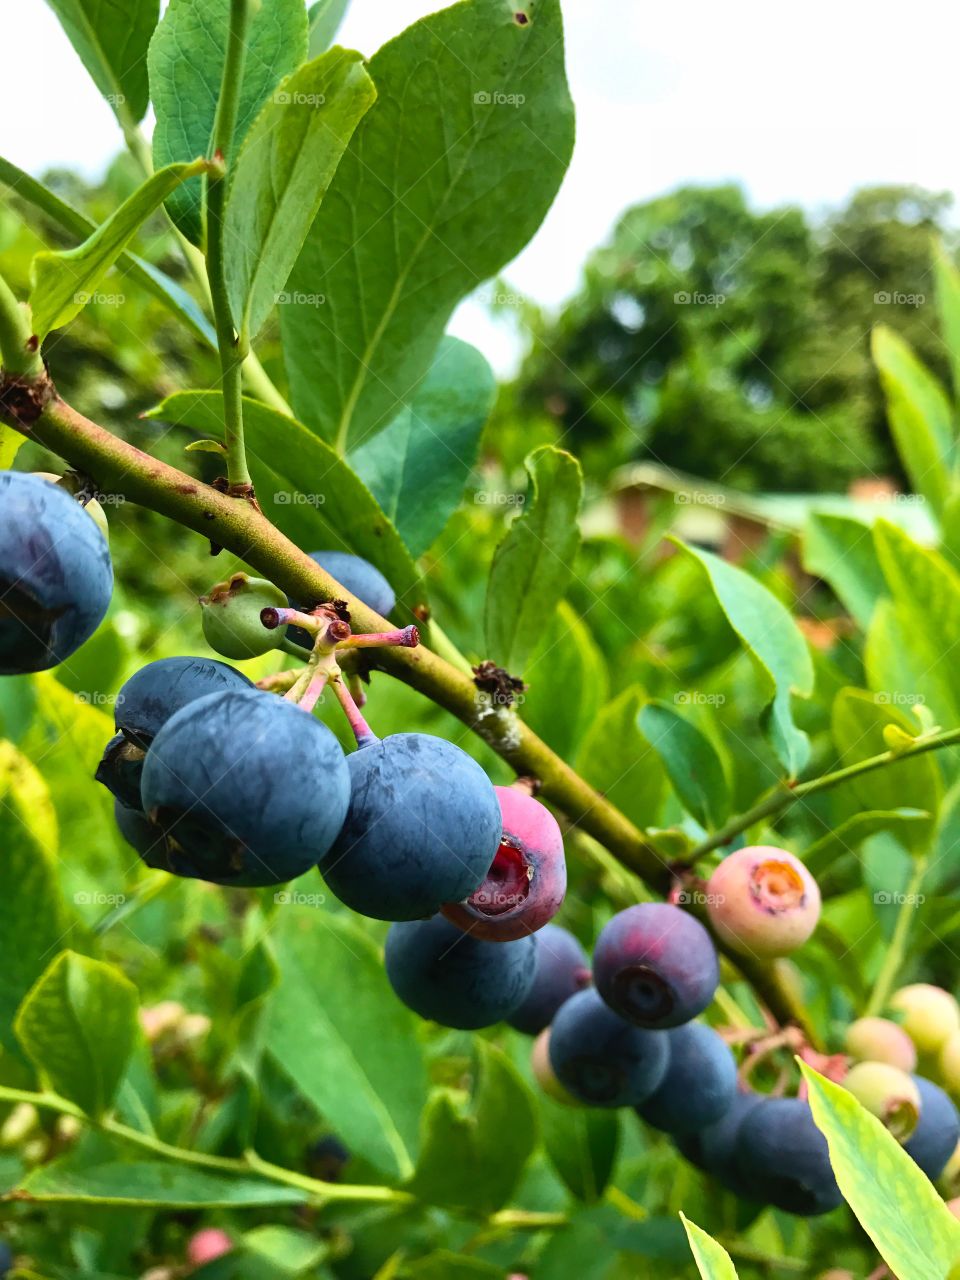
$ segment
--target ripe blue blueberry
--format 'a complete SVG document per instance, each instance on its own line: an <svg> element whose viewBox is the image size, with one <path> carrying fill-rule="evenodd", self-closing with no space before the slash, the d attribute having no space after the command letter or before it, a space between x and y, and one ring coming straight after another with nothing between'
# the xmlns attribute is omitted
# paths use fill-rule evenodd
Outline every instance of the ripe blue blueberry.
<svg viewBox="0 0 960 1280"><path fill-rule="evenodd" d="M389 930L385 951L385 964L388 978L399 999L421 1017L456 1029L471 1030L493 1025L510 1015L525 998L533 981L537 961L532 937L496 944L471 937L438 915L431 919L396 923Z"/></svg>
<svg viewBox="0 0 960 1280"><path fill-rule="evenodd" d="M838 1206L842 1199L829 1159L827 1142L815 1124L808 1102L795 1098L766 1097L744 1118L738 1133L736 1152L738 1170L757 1199L793 1214L811 1216L828 1212Z"/></svg>
<svg viewBox="0 0 960 1280"><path fill-rule="evenodd" d="M329 888L342 902L361 914L384 920L418 920L435 914L444 902L466 898L483 880L497 852L501 835L501 816L496 794L484 771L470 756L448 741L421 733L406 733L369 741L348 757L351 791L349 810L342 829L320 868Z"/></svg>
<svg viewBox="0 0 960 1280"><path fill-rule="evenodd" d="M563 1004L554 1018L549 1037L549 1060L555 1076L568 1092L586 1104L606 1107L639 1106L661 1085L668 1066L669 1044L667 1036L660 1032L642 1030L626 1022L611 1010L593 989L586 989L573 996Z"/></svg>
<svg viewBox="0 0 960 1280"><path fill-rule="evenodd" d="M598 992L614 1011L639 1026L661 1029L679 1026L697 1016L711 1002L719 982L719 965L714 945L704 925L678 907L660 902L633 906L615 915L601 932L594 950L594 978Z"/></svg>
<svg viewBox="0 0 960 1280"><path fill-rule="evenodd" d="M196 699L221 690L254 688L248 678L230 666L217 660L197 657L169 657L148 663L127 680L118 693L115 706L115 724L118 731L145 750L162 727L176 712Z"/></svg>
<svg viewBox="0 0 960 1280"><path fill-rule="evenodd" d="M306 1157L307 1170L310 1176L327 1182L339 1181L346 1166L351 1158L351 1153L347 1146L334 1134L328 1134L311 1144Z"/></svg>
<svg viewBox="0 0 960 1280"><path fill-rule="evenodd" d="M739 1171L736 1158L737 1142L741 1125L745 1119L763 1100L762 1096L752 1092L736 1092L723 1116L713 1123L699 1130L678 1133L675 1137L675 1144L683 1156L741 1198L758 1200L758 1188L748 1182Z"/></svg>
<svg viewBox="0 0 960 1280"><path fill-rule="evenodd" d="M141 803L140 786L145 751L125 737L121 732L110 739L95 773L95 779L103 785L123 804L132 808L139 808Z"/></svg>
<svg viewBox="0 0 960 1280"><path fill-rule="evenodd" d="M737 1066L730 1048L710 1026L692 1022L667 1032L670 1054L667 1072L657 1089L637 1110L643 1121L669 1134L702 1129L720 1120L729 1109L737 1093Z"/></svg>
<svg viewBox="0 0 960 1280"><path fill-rule="evenodd" d="M911 1137L904 1145L904 1149L912 1158L926 1176L932 1181L939 1177L954 1151L960 1138L960 1120L955 1106L944 1090L926 1078L916 1075L912 1077L920 1093L920 1109L919 1120Z"/></svg>
<svg viewBox="0 0 960 1280"><path fill-rule="evenodd" d="M0 1242L0 1277L6 1277L13 1266L14 1260L14 1255L10 1247L4 1242Z"/></svg>
<svg viewBox="0 0 960 1280"><path fill-rule="evenodd" d="M129 807L118 799L114 800L114 817L120 833L128 844L138 853L148 866L163 865L157 861L165 856L164 833L138 808Z"/></svg>
<svg viewBox="0 0 960 1280"><path fill-rule="evenodd" d="M571 997L590 983L590 963L586 953L577 939L565 929L555 924L548 924L533 935L536 952L536 973L529 993L522 1003L507 1020L510 1026L529 1035L538 1035L550 1024L559 1008Z"/></svg>
<svg viewBox="0 0 960 1280"><path fill-rule="evenodd" d="M343 752L330 729L294 704L255 689L238 688L213 693L189 703L168 720L154 740L145 760L141 788L144 811L165 835L162 855L155 864L175 874L235 886L275 885L305 873L327 853L346 816L351 784Z"/></svg>
<svg viewBox="0 0 960 1280"><path fill-rule="evenodd" d="M107 543L98 526L66 490L38 476L3 470L0 474L0 674L18 674L46 670L63 662L93 634L107 612L113 588L113 571Z"/></svg>
<svg viewBox="0 0 960 1280"><path fill-rule="evenodd" d="M308 553L311 559L327 572L349 592L377 613L386 617L392 612L396 603L395 592L385 577L377 568L361 557L348 552L333 550L321 550ZM304 629L297 627L289 627L287 638L308 648L312 647L313 641ZM291 606L296 607L291 599Z"/></svg>

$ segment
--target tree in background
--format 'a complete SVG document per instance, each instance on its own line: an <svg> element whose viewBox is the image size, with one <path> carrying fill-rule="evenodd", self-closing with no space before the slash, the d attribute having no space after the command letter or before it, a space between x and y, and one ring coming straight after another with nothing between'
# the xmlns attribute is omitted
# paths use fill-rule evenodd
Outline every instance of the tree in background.
<svg viewBox="0 0 960 1280"><path fill-rule="evenodd" d="M546 413L561 439L597 471L638 459L653 459L734 486L772 490L844 490L855 477L899 473L869 352L870 328L883 321L900 331L934 371L946 372L943 345L926 313L932 304L931 249L935 233L943 234L951 198L905 186L858 191L844 208L818 225L793 206L756 214L736 185L710 188L687 187L627 210L610 239L587 263L582 288L554 319L539 318L532 324L532 346L510 400L524 413Z"/></svg>

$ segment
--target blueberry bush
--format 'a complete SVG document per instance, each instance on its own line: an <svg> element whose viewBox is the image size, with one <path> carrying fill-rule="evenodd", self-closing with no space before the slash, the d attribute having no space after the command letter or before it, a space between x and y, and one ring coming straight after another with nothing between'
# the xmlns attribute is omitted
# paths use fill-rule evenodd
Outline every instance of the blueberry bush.
<svg viewBox="0 0 960 1280"><path fill-rule="evenodd" d="M683 517L726 500L716 487L648 498L642 535L629 541L609 519L616 483L538 432L509 402L491 421L497 386L482 353L444 332L458 302L507 265L540 226L563 179L575 140L559 0L464 0L411 26L369 59L334 44L343 0L169 0L131 0L122 13L89 0L50 0L130 152L117 200L92 220L53 189L0 160L23 251L0 279L0 1050L0 1274L35 1280L562 1278L827 1276L943 1280L960 1275L959 741L960 543L960 275L946 252L936 255L937 327L955 395L898 334L877 328L871 346L898 460L913 489L875 508L804 503L782 524L721 557ZM102 329L145 403L135 422L94 374L61 393L57 366L103 368ZM181 335L166 373L150 347Z"/></svg>

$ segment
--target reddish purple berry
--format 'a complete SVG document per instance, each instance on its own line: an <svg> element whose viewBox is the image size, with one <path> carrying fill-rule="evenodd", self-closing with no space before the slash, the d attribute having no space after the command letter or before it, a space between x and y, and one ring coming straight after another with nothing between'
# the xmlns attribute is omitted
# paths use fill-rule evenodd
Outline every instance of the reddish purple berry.
<svg viewBox="0 0 960 1280"><path fill-rule="evenodd" d="M600 934L594 952L594 980L598 991L608 1005L624 1018L640 1026L661 1029L672 1028L692 1020L710 1004L720 980L717 953L708 932L698 920L676 906L652 902L631 907L613 917Z"/></svg>
<svg viewBox="0 0 960 1280"><path fill-rule="evenodd" d="M491 941L507 941L523 937L542 928L558 911L566 891L566 869L561 831L555 819L542 804L517 787L495 787L503 822L503 832L498 851L483 883L464 901L445 905L442 910L447 919L474 936Z"/></svg>
<svg viewBox="0 0 960 1280"><path fill-rule="evenodd" d="M707 887L708 912L718 937L741 954L772 957L786 955L803 945L814 931L820 915L821 899L817 884L803 863L790 852L773 846L756 846L742 848L726 857L713 872Z"/></svg>
<svg viewBox="0 0 960 1280"><path fill-rule="evenodd" d="M577 939L565 929L555 924L548 924L534 936L536 955L536 972L531 990L523 1002L507 1020L510 1026L526 1034L537 1035L549 1026L560 1007L572 996L591 984L590 963L585 951Z"/></svg>

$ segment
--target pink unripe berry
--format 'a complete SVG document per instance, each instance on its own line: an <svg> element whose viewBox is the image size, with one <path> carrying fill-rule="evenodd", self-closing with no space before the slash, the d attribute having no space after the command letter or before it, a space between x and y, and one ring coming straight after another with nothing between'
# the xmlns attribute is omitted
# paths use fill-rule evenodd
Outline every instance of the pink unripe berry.
<svg viewBox="0 0 960 1280"><path fill-rule="evenodd" d="M544 805L517 787L495 787L503 822L503 833L499 849L483 883L463 902L446 904L441 910L447 919L474 937L490 941L507 941L525 937L546 925L560 908L566 891L566 871L562 835L556 819Z"/></svg>
<svg viewBox="0 0 960 1280"><path fill-rule="evenodd" d="M744 954L771 957L786 955L800 947L811 935L819 919L821 900L818 886L803 863L790 852L771 846L755 846L741 849L727 856L714 871L707 885L708 912L718 937L734 950Z"/></svg>
<svg viewBox="0 0 960 1280"><path fill-rule="evenodd" d="M543 1092L556 1101L572 1106L581 1106L580 1101L567 1091L555 1075L549 1057L549 1041L550 1029L546 1028L536 1037L531 1052L531 1065L534 1076Z"/></svg>
<svg viewBox="0 0 960 1280"><path fill-rule="evenodd" d="M898 1068L879 1062L860 1062L852 1068L843 1082L845 1086L869 1112L878 1118L898 1141L905 1142L911 1137L918 1123L921 1105L920 1093L912 1077Z"/></svg>
<svg viewBox="0 0 960 1280"><path fill-rule="evenodd" d="M890 1008L902 1015L902 1026L922 1054L937 1054L945 1043L960 1027L960 1009L955 998L945 990L932 984L918 983L906 986L897 991L890 1000Z"/></svg>
<svg viewBox="0 0 960 1280"><path fill-rule="evenodd" d="M187 1246L187 1259L194 1266L200 1266L216 1259L232 1251L233 1243L230 1238L223 1230L215 1228L205 1228L194 1234L190 1239Z"/></svg>
<svg viewBox="0 0 960 1280"><path fill-rule="evenodd" d="M917 1053L913 1042L901 1026L885 1018L867 1016L854 1021L847 1029L845 1037L845 1049L855 1060L886 1063L908 1073L914 1072L917 1066Z"/></svg>

